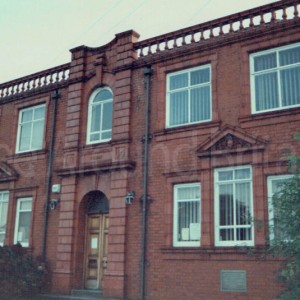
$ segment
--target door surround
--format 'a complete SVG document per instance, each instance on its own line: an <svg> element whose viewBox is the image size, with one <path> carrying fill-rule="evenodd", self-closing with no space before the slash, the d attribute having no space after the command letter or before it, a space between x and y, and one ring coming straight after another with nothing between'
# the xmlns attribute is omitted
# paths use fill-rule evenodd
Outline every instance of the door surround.
<svg viewBox="0 0 300 300"><path fill-rule="evenodd" d="M101 191L97 190L98 191L92 191L86 194L85 219L86 217L85 228L85 237L83 270L84 272L84 288L91 289L101 289L103 286L103 279L105 270L107 266L107 253L109 217L109 203L107 197Z"/></svg>

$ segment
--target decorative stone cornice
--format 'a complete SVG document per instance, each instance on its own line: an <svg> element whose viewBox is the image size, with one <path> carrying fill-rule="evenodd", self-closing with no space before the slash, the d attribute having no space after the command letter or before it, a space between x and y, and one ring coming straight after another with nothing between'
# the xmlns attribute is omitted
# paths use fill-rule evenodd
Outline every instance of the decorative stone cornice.
<svg viewBox="0 0 300 300"><path fill-rule="evenodd" d="M71 176L78 175L76 176L91 174L95 174L109 172L124 170L133 170L135 167L135 162L133 161L123 161L119 162L113 162L105 163L97 165L86 166L82 166L78 168L71 168L57 169L56 171L57 175L63 177L67 176Z"/></svg>

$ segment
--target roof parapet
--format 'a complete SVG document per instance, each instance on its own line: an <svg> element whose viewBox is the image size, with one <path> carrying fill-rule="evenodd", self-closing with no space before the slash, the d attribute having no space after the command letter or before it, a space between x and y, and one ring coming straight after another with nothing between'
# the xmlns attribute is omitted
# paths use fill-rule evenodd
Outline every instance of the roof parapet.
<svg viewBox="0 0 300 300"><path fill-rule="evenodd" d="M299 18L299 0L284 0L258 7L234 14L193 26L161 35L141 41L135 43L134 48L137 52L138 57L143 57L159 53L168 50L183 46L201 42L217 37L240 32L246 29L282 22Z"/></svg>
<svg viewBox="0 0 300 300"><path fill-rule="evenodd" d="M55 86L60 85L68 80L69 76L70 67L70 63L62 65L39 72L23 77L1 84L0 85L0 101L5 98L19 96L23 94L36 91L46 87Z"/></svg>

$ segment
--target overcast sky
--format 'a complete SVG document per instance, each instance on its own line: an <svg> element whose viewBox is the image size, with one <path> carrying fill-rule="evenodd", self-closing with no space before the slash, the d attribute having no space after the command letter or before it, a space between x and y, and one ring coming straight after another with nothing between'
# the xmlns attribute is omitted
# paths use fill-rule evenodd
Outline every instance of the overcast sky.
<svg viewBox="0 0 300 300"><path fill-rule="evenodd" d="M140 40L200 23L230 14L277 1L275 0L0 0L0 83L1 83L71 61L69 49L82 45L94 47L100 46L112 40L115 34L126 30L133 29L141 35Z"/></svg>

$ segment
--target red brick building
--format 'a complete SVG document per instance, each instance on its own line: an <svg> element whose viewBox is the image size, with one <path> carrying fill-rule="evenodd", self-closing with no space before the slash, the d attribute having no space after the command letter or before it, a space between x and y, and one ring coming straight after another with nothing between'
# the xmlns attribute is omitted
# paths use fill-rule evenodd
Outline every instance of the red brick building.
<svg viewBox="0 0 300 300"><path fill-rule="evenodd" d="M282 288L275 278L281 262L264 254L268 238L273 239L271 197L278 189L278 183L288 177L287 158L288 154L300 154L300 149L292 136L300 130L300 24L298 0L285 0L138 42L139 35L133 31L119 33L109 44L96 48L81 46L71 50L72 58L70 63L5 83L0 85L0 160L0 243L10 245L19 242L30 251L50 260L53 292L67 294L73 289L102 289L105 296L128 299L274 299Z"/></svg>

